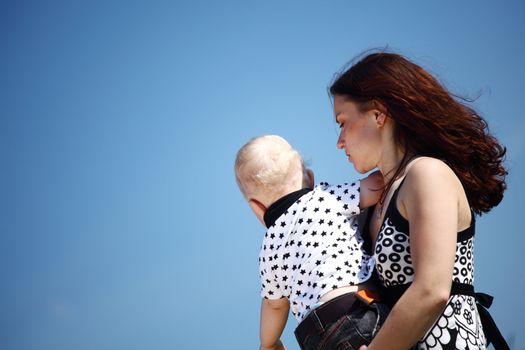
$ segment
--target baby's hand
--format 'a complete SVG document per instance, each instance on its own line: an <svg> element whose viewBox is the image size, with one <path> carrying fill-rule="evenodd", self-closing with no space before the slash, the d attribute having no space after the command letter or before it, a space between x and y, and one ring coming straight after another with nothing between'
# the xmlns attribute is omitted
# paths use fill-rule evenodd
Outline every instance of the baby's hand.
<svg viewBox="0 0 525 350"><path fill-rule="evenodd" d="M283 343L279 340L275 345L276 346L270 347L263 347L261 344L260 349L261 350L286 350L286 349Z"/></svg>

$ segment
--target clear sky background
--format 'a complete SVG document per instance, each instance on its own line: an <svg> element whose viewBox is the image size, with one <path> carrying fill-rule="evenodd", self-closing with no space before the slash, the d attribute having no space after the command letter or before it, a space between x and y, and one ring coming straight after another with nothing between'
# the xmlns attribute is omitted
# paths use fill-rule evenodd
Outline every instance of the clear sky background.
<svg viewBox="0 0 525 350"><path fill-rule="evenodd" d="M435 74L452 92L478 98L474 104L508 150L508 190L501 205L478 221L476 248L476 289L496 296L491 312L514 349L525 349L523 250L525 246L523 224L525 189L525 121L523 113L525 70L525 3L521 1L296 1L41 1L3 0L0 5L0 348L6 350L254 349L258 346L259 292L257 256L264 229L245 205L233 178L233 162L237 149L253 136L270 133L283 135L299 150L315 171L317 180L340 182L359 177L336 146L337 131L326 89L337 71L365 49L386 46L409 57ZM283 338L289 349L298 349L292 334L296 321L290 319Z"/></svg>

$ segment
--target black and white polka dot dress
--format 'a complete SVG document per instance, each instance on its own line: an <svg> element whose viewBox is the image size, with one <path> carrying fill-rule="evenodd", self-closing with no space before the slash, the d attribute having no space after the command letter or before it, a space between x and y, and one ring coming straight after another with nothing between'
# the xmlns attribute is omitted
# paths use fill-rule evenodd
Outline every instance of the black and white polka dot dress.
<svg viewBox="0 0 525 350"><path fill-rule="evenodd" d="M417 349L486 349L486 342L475 298L471 293L464 293L460 290L471 289L473 292L473 249L475 221L473 213L471 227L458 233L453 274L453 289L446 308L436 322L423 338L417 343ZM377 238L374 254L378 276L385 289L387 296L393 297L391 303L395 303L414 278L414 270L411 257L410 245L409 222L401 216L395 204L400 185L395 191L387 209L383 223Z"/></svg>

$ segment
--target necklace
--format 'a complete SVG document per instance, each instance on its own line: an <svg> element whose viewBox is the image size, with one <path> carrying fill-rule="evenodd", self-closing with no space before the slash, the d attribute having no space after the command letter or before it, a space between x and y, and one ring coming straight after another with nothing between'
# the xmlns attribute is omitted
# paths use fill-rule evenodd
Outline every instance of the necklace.
<svg viewBox="0 0 525 350"><path fill-rule="evenodd" d="M415 159L419 157L415 155L414 155L402 160L400 165L397 169L394 175L394 179L383 190L381 194L380 199L378 203L379 205L379 209L376 213L376 219L380 219L383 213L384 207L388 194L391 190L393 184L400 179L405 177L407 169L413 161Z"/></svg>
<svg viewBox="0 0 525 350"><path fill-rule="evenodd" d="M383 190L383 193L381 195L382 200L380 200L378 204L379 204L379 209L380 210L376 211L376 218L379 219L381 218L383 212L384 204L386 198L383 198L384 192Z"/></svg>

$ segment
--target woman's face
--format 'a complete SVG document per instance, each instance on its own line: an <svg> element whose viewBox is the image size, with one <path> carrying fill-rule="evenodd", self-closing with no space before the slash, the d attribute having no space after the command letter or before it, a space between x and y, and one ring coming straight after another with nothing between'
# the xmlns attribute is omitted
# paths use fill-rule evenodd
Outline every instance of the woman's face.
<svg viewBox="0 0 525 350"><path fill-rule="evenodd" d="M375 110L364 112L359 111L357 104L337 94L334 98L334 113L336 121L339 125L340 129L340 134L337 143L337 147L345 151L349 161L353 164L355 169L360 173L365 173L377 167L381 153L381 142L380 128L377 121L377 111Z"/></svg>

